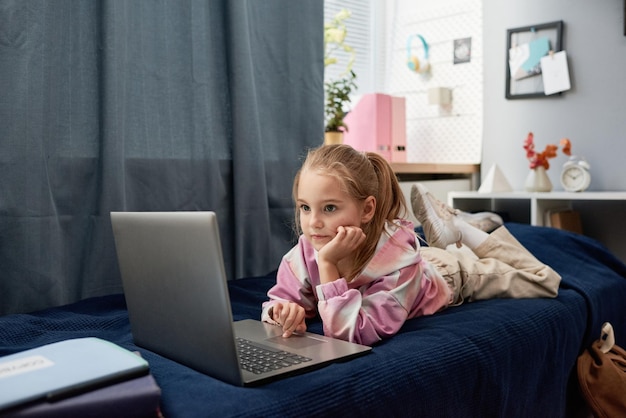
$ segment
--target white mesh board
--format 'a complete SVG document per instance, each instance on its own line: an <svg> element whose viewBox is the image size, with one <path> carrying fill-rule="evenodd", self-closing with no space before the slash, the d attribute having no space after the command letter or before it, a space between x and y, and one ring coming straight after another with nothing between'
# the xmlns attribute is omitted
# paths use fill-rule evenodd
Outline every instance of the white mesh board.
<svg viewBox="0 0 626 418"><path fill-rule="evenodd" d="M406 97L407 138L407 162L447 163L480 163L481 157L483 107L482 102L483 87L482 62L482 4L479 0L430 2L423 0L398 0L392 18L386 91L393 95ZM427 75L418 74L407 67L407 38L413 34L421 34L429 44L429 57L431 72ZM454 65L454 39L471 38L471 61ZM452 90L452 103L445 106L428 104L428 88L445 87ZM410 52L422 60L424 56L424 49L420 41L414 39Z"/></svg>

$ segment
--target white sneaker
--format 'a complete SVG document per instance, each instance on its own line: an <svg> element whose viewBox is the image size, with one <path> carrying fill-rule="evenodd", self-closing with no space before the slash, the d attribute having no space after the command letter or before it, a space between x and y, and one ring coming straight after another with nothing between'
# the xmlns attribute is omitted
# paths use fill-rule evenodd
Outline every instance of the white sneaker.
<svg viewBox="0 0 626 418"><path fill-rule="evenodd" d="M458 213L458 211L448 206L437 199L422 185L418 183L411 187L411 202L414 215L421 224L424 231L425 238L429 246L445 249L449 244L456 243L457 247L461 248L462 235L460 230L454 225L453 220Z"/></svg>
<svg viewBox="0 0 626 418"><path fill-rule="evenodd" d="M497 214L492 212L486 212L470 213L456 210L458 217L473 226L485 232L489 233L503 225L503 221L501 217Z"/></svg>

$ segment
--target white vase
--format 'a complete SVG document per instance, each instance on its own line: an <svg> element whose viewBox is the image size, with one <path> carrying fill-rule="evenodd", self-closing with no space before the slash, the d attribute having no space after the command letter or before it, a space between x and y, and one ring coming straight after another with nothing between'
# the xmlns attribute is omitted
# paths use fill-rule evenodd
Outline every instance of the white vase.
<svg viewBox="0 0 626 418"><path fill-rule="evenodd" d="M542 165L534 169L531 169L526 179L524 187L526 191L531 192L550 192L553 187L546 170Z"/></svg>

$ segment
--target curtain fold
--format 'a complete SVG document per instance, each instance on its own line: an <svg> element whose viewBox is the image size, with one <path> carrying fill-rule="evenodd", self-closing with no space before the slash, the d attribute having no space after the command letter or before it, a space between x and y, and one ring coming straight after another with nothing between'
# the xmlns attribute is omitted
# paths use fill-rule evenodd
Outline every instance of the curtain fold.
<svg viewBox="0 0 626 418"><path fill-rule="evenodd" d="M291 182L307 148L320 144L323 130L323 73L322 50L323 2L220 0L189 1L117 0L103 1L59 0L53 2L4 0L0 2L0 313L25 312L70 302L87 297L122 291L109 217L110 211L212 210L217 211L228 275L230 279L265 274L277 267L281 257L293 244Z"/></svg>

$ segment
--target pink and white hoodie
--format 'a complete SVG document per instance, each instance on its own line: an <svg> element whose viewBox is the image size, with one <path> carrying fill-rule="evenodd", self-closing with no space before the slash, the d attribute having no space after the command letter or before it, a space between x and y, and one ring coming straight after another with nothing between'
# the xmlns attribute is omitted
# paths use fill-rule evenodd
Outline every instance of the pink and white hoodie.
<svg viewBox="0 0 626 418"><path fill-rule="evenodd" d="M314 317L318 311L322 320L325 335L366 345L371 345L387 337L395 335L407 319L435 313L448 305L451 292L443 278L435 272L434 267L421 258L419 241L413 231L413 224L404 220L398 220L385 226L386 233L381 234L375 254L362 272L351 283L342 278L328 284L321 284L319 275L315 248L301 235L298 243L283 257L277 273L277 282L268 292L269 300L263 304L262 320L276 325L267 312L278 301L292 301L305 308L307 318Z"/></svg>

